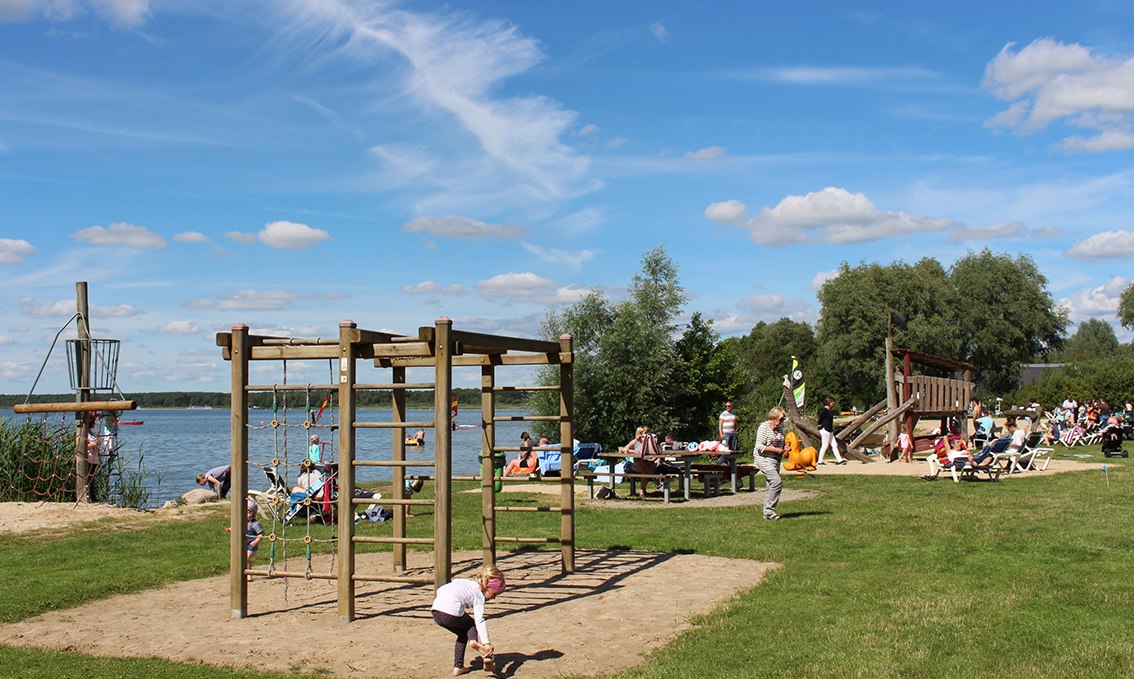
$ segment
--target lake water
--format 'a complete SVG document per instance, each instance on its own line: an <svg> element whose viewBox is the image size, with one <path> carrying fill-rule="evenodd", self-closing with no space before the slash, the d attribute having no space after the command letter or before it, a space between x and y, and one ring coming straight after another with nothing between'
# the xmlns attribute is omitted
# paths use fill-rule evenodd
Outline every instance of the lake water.
<svg viewBox="0 0 1134 679"><path fill-rule="evenodd" d="M120 453L128 465L134 465L141 454L143 466L149 474L147 485L152 490L151 505L158 506L196 487L195 476L230 460L230 411L226 409L138 410L123 413L122 420L141 420L143 425L119 426ZM327 448L337 459L337 436L330 428L332 412L329 408L314 429L308 430L302 427L305 417L303 409L287 412L287 427L271 428L271 410L249 410L250 488L267 489L268 481L258 466L271 464L274 457L284 458L285 451L289 463L296 464L306 456L309 434L316 433L325 441L334 441L336 445ZM453 475L475 475L479 473L482 429L452 431ZM391 459L393 429L359 429L357 433L356 456L360 459ZM518 422L497 422L496 427L497 446L519 445L519 435L532 423ZM356 477L359 483L390 480L390 468L363 468L357 470ZM407 447L407 459L433 459L433 431L427 429L425 447ZM358 409L359 421L390 421L390 409ZM406 421L432 421L433 409L408 409ZM478 412L457 417L458 423L471 423L480 416ZM529 411L499 409L497 416L525 415ZM433 473L429 468L411 469L408 473ZM277 417L282 423L285 419L282 410Z"/></svg>

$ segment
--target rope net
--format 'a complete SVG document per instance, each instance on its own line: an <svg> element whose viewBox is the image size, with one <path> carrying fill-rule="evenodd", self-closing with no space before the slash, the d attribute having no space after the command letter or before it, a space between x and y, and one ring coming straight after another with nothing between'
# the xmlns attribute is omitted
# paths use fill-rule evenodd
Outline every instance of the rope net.
<svg viewBox="0 0 1134 679"><path fill-rule="evenodd" d="M337 436L337 395L334 391L316 390L309 385L298 393L288 389L288 362L283 362L283 382L272 389L272 420L249 425L249 444L248 475L250 487L254 489L257 477L268 484L266 491L250 490L249 497L257 503L267 545L268 571L270 577L278 573L290 573L289 560L302 559L304 577L310 579L316 574L313 564L313 555L330 552L331 560L325 575L334 575L337 537L337 487L338 483ZM283 596L287 597L287 581L285 577Z"/></svg>

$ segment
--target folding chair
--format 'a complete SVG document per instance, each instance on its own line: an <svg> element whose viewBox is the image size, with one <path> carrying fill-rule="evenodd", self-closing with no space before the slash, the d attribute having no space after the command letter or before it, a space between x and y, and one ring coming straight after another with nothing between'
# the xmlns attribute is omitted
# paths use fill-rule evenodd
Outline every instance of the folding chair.
<svg viewBox="0 0 1134 679"><path fill-rule="evenodd" d="M1035 470L1037 462L1040 458L1044 461L1041 470L1046 470L1054 452L1053 448L1038 447L1043 437L1042 432L1035 432L1028 437L1023 450L1016 460L1015 463L1014 471Z"/></svg>

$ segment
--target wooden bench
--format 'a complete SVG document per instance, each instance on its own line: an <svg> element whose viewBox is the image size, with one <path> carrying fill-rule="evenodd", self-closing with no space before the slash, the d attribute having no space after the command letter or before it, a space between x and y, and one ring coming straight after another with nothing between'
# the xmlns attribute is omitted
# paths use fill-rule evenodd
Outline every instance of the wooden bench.
<svg viewBox="0 0 1134 679"><path fill-rule="evenodd" d="M600 477L608 478L617 477L628 480L630 485L630 492L632 496L636 495L636 483L641 482L643 487L651 481L658 482L662 489L664 503L670 503L670 482L675 479L681 479L681 474L644 474L609 472L590 472L583 475L583 478L587 480L588 488L588 498L595 499L595 481Z"/></svg>
<svg viewBox="0 0 1134 679"><path fill-rule="evenodd" d="M717 473L723 478L728 478L730 474L730 468L728 464L712 463L693 463L691 467L694 473L699 475L703 473ZM749 490L755 490L755 477L758 470L754 465L748 464L737 464L738 491L743 488L743 479L746 475L749 480Z"/></svg>

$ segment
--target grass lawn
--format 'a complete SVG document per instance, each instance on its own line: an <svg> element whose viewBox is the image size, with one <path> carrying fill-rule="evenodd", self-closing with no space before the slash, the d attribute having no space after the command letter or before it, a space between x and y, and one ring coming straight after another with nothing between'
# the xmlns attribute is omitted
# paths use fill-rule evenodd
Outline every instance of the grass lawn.
<svg viewBox="0 0 1134 679"><path fill-rule="evenodd" d="M1134 677L1134 575L1131 570L1134 551L1134 473L1129 460L1108 460L1109 478L1097 471L991 482L923 482L913 478L849 476L786 478L787 488L814 490L818 497L781 504L782 522L761 521L758 507L682 508L658 510L580 507L577 536L580 548L623 548L689 552L783 563L764 582L706 616L669 646L656 650L645 664L622 675L632 677L847 677ZM219 513L202 520L122 531L103 529L50 538L0 537L0 621L18 620L45 610L71 607L91 599L219 573L227 568L224 516ZM78 653L33 651L0 646L0 677L267 677L312 675L260 674L154 660L95 659ZM457 549L479 548L479 495L456 492L454 538ZM502 514L500 534L510 534L510 521L525 521L524 535L536 531L531 522L542 522L554 534L558 516ZM1073 449L1096 454L1098 447Z"/></svg>

